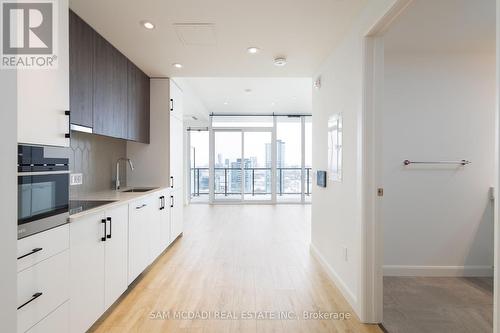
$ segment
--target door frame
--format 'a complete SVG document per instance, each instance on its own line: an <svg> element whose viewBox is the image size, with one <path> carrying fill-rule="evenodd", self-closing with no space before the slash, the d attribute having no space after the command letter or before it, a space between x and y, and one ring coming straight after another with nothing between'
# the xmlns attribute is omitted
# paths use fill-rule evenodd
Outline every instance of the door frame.
<svg viewBox="0 0 500 333"><path fill-rule="evenodd" d="M382 129L381 124L381 113L382 109L384 80L384 41L383 36L392 23L406 10L413 0L397 0L385 15L370 29L366 32L363 38L363 89L362 124L362 208L361 245L361 278L359 283L360 291L360 319L366 323L383 323L383 242L380 199L377 195L377 188L381 186L381 162L380 158ZM494 283L493 332L500 333L500 315L498 308L500 301L498 270L500 263L500 243L498 214L500 207L500 202L496 199L494 218ZM495 198L498 198L500 182L499 154L500 102L497 88L495 169L496 173L495 188ZM500 0L497 1L497 87L500 85L500 21Z"/></svg>

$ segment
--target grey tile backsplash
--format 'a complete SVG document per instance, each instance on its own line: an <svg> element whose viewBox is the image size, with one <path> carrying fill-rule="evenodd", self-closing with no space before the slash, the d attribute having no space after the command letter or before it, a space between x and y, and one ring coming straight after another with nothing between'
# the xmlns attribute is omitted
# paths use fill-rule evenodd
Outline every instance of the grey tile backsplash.
<svg viewBox="0 0 500 333"><path fill-rule="evenodd" d="M70 198L76 198L94 192L112 189L114 186L116 170L116 161L121 157L126 157L126 141L97 135L73 131L71 139L70 162L70 169L72 173L83 173L83 184L70 186ZM125 186L126 178L126 168L124 163L121 163L120 170L122 187Z"/></svg>

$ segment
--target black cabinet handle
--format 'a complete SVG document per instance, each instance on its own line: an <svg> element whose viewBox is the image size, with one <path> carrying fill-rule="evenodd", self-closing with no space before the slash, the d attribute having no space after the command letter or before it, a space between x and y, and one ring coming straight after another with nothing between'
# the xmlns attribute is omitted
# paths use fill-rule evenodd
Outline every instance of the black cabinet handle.
<svg viewBox="0 0 500 333"><path fill-rule="evenodd" d="M102 219L101 222L103 225L104 223L104 235L101 239L101 241L106 241L107 235L107 221L106 219Z"/></svg>
<svg viewBox="0 0 500 333"><path fill-rule="evenodd" d="M170 99L170 111L174 111L174 100L172 99Z"/></svg>
<svg viewBox="0 0 500 333"><path fill-rule="evenodd" d="M109 221L109 234L107 236L108 239L111 239L112 237L112 219L111 217L107 217L107 221Z"/></svg>
<svg viewBox="0 0 500 333"><path fill-rule="evenodd" d="M143 204L140 206L136 206L136 209L141 209L147 206L147 204Z"/></svg>
<svg viewBox="0 0 500 333"><path fill-rule="evenodd" d="M170 207L173 208L174 206L174 197L172 196L170 196L171 200L171 204Z"/></svg>
<svg viewBox="0 0 500 333"><path fill-rule="evenodd" d="M171 182L171 186L169 187L174 188L174 177L172 176L170 176Z"/></svg>
<svg viewBox="0 0 500 333"><path fill-rule="evenodd" d="M165 197L163 196L162 196L158 199L160 199L160 208L158 209L163 210L165 207L164 201Z"/></svg>
<svg viewBox="0 0 500 333"><path fill-rule="evenodd" d="M68 116L68 133L65 133L65 138L71 138L71 123L70 116L71 112L68 110L66 110L65 113L66 116Z"/></svg>
<svg viewBox="0 0 500 333"><path fill-rule="evenodd" d="M34 294L33 295L28 301L17 307L17 311L18 310L22 308L28 304L32 302L36 299L43 295L43 293L42 292L38 292Z"/></svg>
<svg viewBox="0 0 500 333"><path fill-rule="evenodd" d="M32 251L17 258L17 260L21 259L36 253L43 250L43 248L36 248L32 250Z"/></svg>

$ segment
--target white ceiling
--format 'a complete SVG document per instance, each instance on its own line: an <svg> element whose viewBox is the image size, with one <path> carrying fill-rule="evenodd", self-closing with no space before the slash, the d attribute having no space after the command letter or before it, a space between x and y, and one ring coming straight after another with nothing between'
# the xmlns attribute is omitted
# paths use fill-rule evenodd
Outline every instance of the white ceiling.
<svg viewBox="0 0 500 333"><path fill-rule="evenodd" d="M186 111L188 115L196 115L203 119L210 113L233 114L303 114L312 112L312 80L308 78L174 78L184 91L188 91L199 99L205 110L192 110L188 107ZM252 92L245 92L249 88Z"/></svg>
<svg viewBox="0 0 500 333"><path fill-rule="evenodd" d="M495 52L496 14L495 0L441 0L437 1L423 0L414 0L401 16L391 26L385 37L385 46L389 51L420 52Z"/></svg>
<svg viewBox="0 0 500 333"><path fill-rule="evenodd" d="M187 77L310 77L339 41L353 19L369 0L212 0L208 1L188 0L70 0L70 7L79 15L148 74L152 76ZM289 62L284 68L273 66L273 59L278 56L286 56ZM149 32L139 24L143 20L151 20L157 27ZM256 46L262 49L261 53L254 55L246 54L248 46ZM194 26L182 27L187 23L210 23L198 29ZM181 69L173 68L171 63L180 63L185 66Z"/></svg>

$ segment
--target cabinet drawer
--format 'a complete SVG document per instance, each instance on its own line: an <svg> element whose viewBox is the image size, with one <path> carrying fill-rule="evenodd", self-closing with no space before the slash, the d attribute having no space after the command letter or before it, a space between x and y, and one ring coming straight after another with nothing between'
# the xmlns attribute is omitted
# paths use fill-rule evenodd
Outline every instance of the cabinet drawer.
<svg viewBox="0 0 500 333"><path fill-rule="evenodd" d="M57 254L69 248L69 225L68 224L22 239L18 241L18 249L17 254L18 258L17 263L17 271L19 272Z"/></svg>
<svg viewBox="0 0 500 333"><path fill-rule="evenodd" d="M69 299L69 251L67 250L18 273L17 279L18 284L17 289L17 307L20 307L17 311L18 332L25 332L34 325L53 311L59 306ZM39 297L34 298L37 293L42 293Z"/></svg>
<svg viewBox="0 0 500 333"><path fill-rule="evenodd" d="M56 309L55 311L51 313L45 318L30 329L27 333L65 333L69 332L69 300Z"/></svg>

